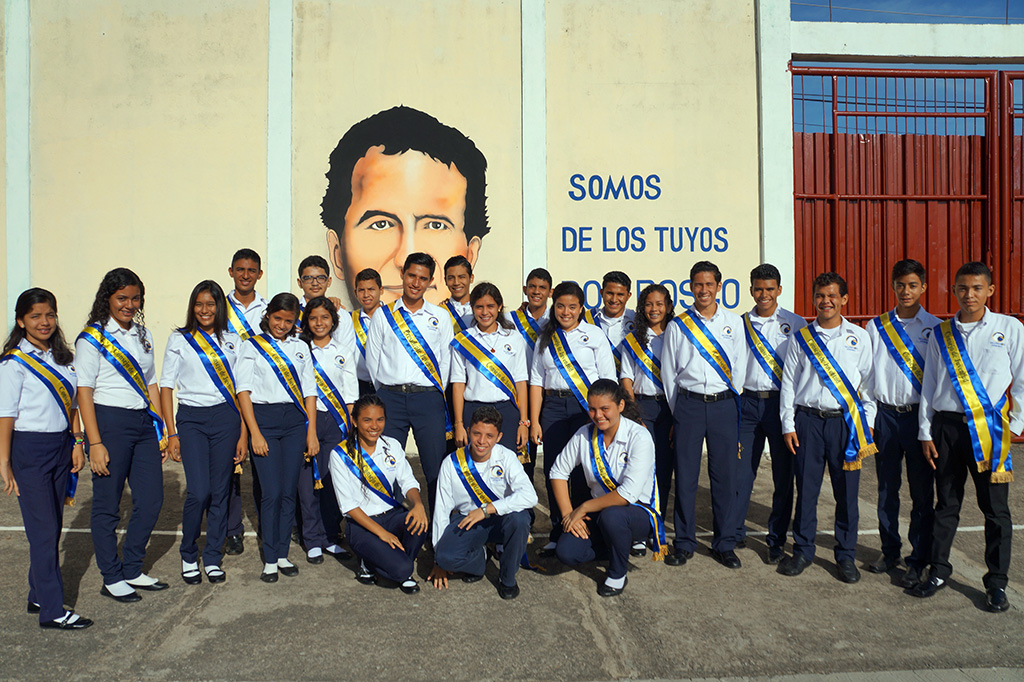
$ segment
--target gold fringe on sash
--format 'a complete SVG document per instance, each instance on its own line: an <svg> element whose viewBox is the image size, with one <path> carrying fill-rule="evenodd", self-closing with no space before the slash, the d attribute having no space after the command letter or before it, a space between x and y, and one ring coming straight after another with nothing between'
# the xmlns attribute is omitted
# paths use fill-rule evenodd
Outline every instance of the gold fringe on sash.
<svg viewBox="0 0 1024 682"><path fill-rule="evenodd" d="M862 461L867 457L878 453L878 449L876 443L871 443L858 451L857 459L852 462L843 461L843 471L857 471L862 469Z"/></svg>
<svg viewBox="0 0 1024 682"><path fill-rule="evenodd" d="M659 561L663 561L669 552L668 544L667 543L662 546L661 551L653 552L652 556L652 560L656 562Z"/></svg>
<svg viewBox="0 0 1024 682"><path fill-rule="evenodd" d="M238 475L242 474L242 468L241 463L236 463L233 472L233 474L238 474Z"/></svg>
<svg viewBox="0 0 1024 682"><path fill-rule="evenodd" d="M64 503L65 506L74 506L75 502L74 498L70 497L66 497Z"/></svg>

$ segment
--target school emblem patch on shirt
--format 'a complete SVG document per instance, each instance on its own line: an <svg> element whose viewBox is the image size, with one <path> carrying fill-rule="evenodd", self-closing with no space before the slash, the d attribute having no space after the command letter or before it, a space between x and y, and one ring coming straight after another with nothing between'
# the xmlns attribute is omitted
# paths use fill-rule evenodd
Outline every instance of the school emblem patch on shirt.
<svg viewBox="0 0 1024 682"><path fill-rule="evenodd" d="M335 361L338 367L344 367L346 361L345 360L344 356L340 355L339 355L335 357Z"/></svg>
<svg viewBox="0 0 1024 682"><path fill-rule="evenodd" d="M502 478L504 473L503 467L499 466L494 466L491 470L491 476L496 479Z"/></svg>
<svg viewBox="0 0 1024 682"><path fill-rule="evenodd" d="M859 344L857 337L853 335L848 335L845 339L845 344L848 349L856 349Z"/></svg>
<svg viewBox="0 0 1024 682"><path fill-rule="evenodd" d="M789 335L791 331L791 327L789 323L782 323L780 326L780 332L784 335Z"/></svg>

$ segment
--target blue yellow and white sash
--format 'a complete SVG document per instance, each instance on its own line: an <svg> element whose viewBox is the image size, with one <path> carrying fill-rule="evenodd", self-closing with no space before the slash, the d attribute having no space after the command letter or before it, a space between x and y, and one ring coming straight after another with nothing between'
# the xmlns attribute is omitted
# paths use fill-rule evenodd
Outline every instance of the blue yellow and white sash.
<svg viewBox="0 0 1024 682"><path fill-rule="evenodd" d="M386 306L382 306L381 311L395 335L399 340L409 356L423 374L438 391L444 394L444 385L440 376L439 365L430 347L406 310L398 307L398 301ZM447 401L445 401L446 438L451 438L453 430L447 407Z"/></svg>
<svg viewBox="0 0 1024 682"><path fill-rule="evenodd" d="M821 381L841 406L849 432L849 440L845 451L843 469L849 471L862 469L862 459L877 452L877 447L873 442L864 407L857 391L811 325L802 328L797 339Z"/></svg>
<svg viewBox="0 0 1024 682"><path fill-rule="evenodd" d="M915 392L920 395L922 388L924 360L903 327L897 320L895 315L891 310L872 320L883 343L897 366L910 382Z"/></svg>
<svg viewBox="0 0 1024 682"><path fill-rule="evenodd" d="M304 403L303 394L297 372L293 364L274 339L267 333L250 337L249 342L253 344L260 354L268 363L281 385L308 422L308 417Z"/></svg>
<svg viewBox="0 0 1024 682"><path fill-rule="evenodd" d="M533 320L526 312L516 309L510 316L517 329L522 336L529 347L532 353L535 349L537 340L540 332L541 326L539 322Z"/></svg>
<svg viewBox="0 0 1024 682"><path fill-rule="evenodd" d="M244 311L232 299L229 295L226 299L228 303L227 313L229 325L232 331L238 335L244 341L257 334L252 327L245 316Z"/></svg>
<svg viewBox="0 0 1024 682"><path fill-rule="evenodd" d="M782 363L775 349L759 330L752 323L749 312L742 315L747 344L757 362L771 379L776 390L780 390L783 372Z"/></svg>
<svg viewBox="0 0 1024 682"><path fill-rule="evenodd" d="M68 482L66 487L65 500L64 502L65 506L74 506L74 504L79 476L78 472L69 472Z"/></svg>
<svg viewBox="0 0 1024 682"><path fill-rule="evenodd" d="M726 352L714 335L696 313L689 309L673 319L698 352L711 366L732 391L736 394L737 390L733 383L731 363Z"/></svg>
<svg viewBox="0 0 1024 682"><path fill-rule="evenodd" d="M318 396L327 407L328 411L336 422L344 438L348 437L351 421L347 406L340 392L316 358L315 353L310 353L317 385Z"/></svg>
<svg viewBox="0 0 1024 682"><path fill-rule="evenodd" d="M165 450L167 445L167 437L164 423L156 406L153 402L149 394L142 370L135 358L127 351L109 334L97 325L89 325L79 334L78 339L83 339L95 347L100 353L128 383L146 403L148 413L154 426L161 451Z"/></svg>
<svg viewBox="0 0 1024 682"><path fill-rule="evenodd" d="M599 328L601 328L600 318L598 316L599 308L595 308L591 309L585 309L583 319L584 317L584 321Z"/></svg>
<svg viewBox="0 0 1024 682"><path fill-rule="evenodd" d="M1009 413L1013 403L1008 389L994 406L988 392L979 376L967 351L961 334L950 319L937 326L935 333L941 337L942 342L939 346L949 377L964 411L972 442L972 448L979 472L991 471L990 482L995 483L1012 482L1013 474L1010 447L1012 434L1010 428Z"/></svg>
<svg viewBox="0 0 1024 682"><path fill-rule="evenodd" d="M603 433L591 424L590 428L590 468L596 480L600 483L606 494L615 491L619 484L612 475L606 453ZM655 482L651 499L649 503L635 502L631 504L642 509L648 514L652 527L652 532L655 544L652 559L656 561L662 560L668 553L668 548L663 520L659 511L660 507L660 500L657 486Z"/></svg>
<svg viewBox="0 0 1024 682"><path fill-rule="evenodd" d="M548 350L557 369L583 409L588 410L587 397L591 382L571 352L571 348L562 328L556 327L552 335Z"/></svg>
<svg viewBox="0 0 1024 682"><path fill-rule="evenodd" d="M401 506L401 501L395 496L392 486L385 475L373 460L357 442L358 451L354 456L350 453L348 440L342 442L332 450L357 479L363 482L382 500L393 507Z"/></svg>
<svg viewBox="0 0 1024 682"><path fill-rule="evenodd" d="M71 412L75 387L59 372L44 361L26 353L15 347L1 356L0 361L14 361L20 364L42 382L56 402L70 429L71 423Z"/></svg>
<svg viewBox="0 0 1024 682"><path fill-rule="evenodd" d="M634 363L655 385L658 391L664 391L661 373L661 361L654 353L649 343L642 348L634 331L626 335L622 345L630 355Z"/></svg>
<svg viewBox="0 0 1024 682"><path fill-rule="evenodd" d="M443 304L449 313L452 323L454 332L464 332L468 331L468 325L463 320L457 309L450 299L444 299Z"/></svg>
<svg viewBox="0 0 1024 682"><path fill-rule="evenodd" d="M368 326L363 323L360 310L352 311L352 320L358 349L364 360L366 355L366 347Z"/></svg>
<svg viewBox="0 0 1024 682"><path fill-rule="evenodd" d="M188 344L197 354L214 385L225 400L236 412L240 414L237 402L235 384L232 372L226 357L221 349L211 336L199 328L190 334L180 330L179 331Z"/></svg>
<svg viewBox="0 0 1024 682"><path fill-rule="evenodd" d="M585 310L584 315L584 320L602 330L602 334L605 331L602 326L599 315L599 308ZM612 342L605 333L605 338L607 339L612 351L617 374L621 368L621 360L622 350Z"/></svg>

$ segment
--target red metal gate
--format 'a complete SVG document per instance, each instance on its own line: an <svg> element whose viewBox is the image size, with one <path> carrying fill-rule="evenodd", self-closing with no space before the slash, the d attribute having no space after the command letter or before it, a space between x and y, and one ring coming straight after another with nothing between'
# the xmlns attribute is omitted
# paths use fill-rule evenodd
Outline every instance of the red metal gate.
<svg viewBox="0 0 1024 682"><path fill-rule="evenodd" d="M950 292L954 271L965 261L982 260L994 268L998 290L993 309L1019 315L1024 313L1022 218L1024 199L1022 125L1024 121L1024 73L933 70L833 69L794 67L794 189L796 244L796 311L812 315L808 283L818 273L833 270L842 273L850 285L849 318L865 320L896 304L887 277L895 261L912 257L925 264L930 282L924 305L937 315L949 315L957 308Z"/></svg>

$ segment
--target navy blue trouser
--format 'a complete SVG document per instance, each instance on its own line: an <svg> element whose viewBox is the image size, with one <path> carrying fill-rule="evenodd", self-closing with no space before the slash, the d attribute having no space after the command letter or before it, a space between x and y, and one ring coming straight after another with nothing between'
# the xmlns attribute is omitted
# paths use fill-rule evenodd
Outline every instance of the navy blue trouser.
<svg viewBox="0 0 1024 682"><path fill-rule="evenodd" d="M660 505L659 511L664 517L668 504L671 488L672 477L675 466L675 455L670 438L673 423L671 411L665 398L656 399L652 397L645 397L637 396L636 403L639 409L645 425L654 440L655 450L656 477L659 495Z"/></svg>
<svg viewBox="0 0 1024 682"><path fill-rule="evenodd" d="M323 488L319 490L314 489L313 465L311 461L305 461L298 482L298 518L295 523L300 526L303 542L307 551L314 548L323 548L338 541L340 522L342 517L336 499L329 465L332 450L343 440L341 430L332 415L325 411L317 411L317 434L320 446L316 460Z"/></svg>
<svg viewBox="0 0 1024 682"><path fill-rule="evenodd" d="M71 464L72 439L70 432L40 433L14 431L12 439L11 450L11 468L19 489L18 499L29 544L29 602L40 604L39 621L46 622L62 618L66 612L63 603L63 586L59 556L59 542L62 528L63 510Z"/></svg>
<svg viewBox="0 0 1024 682"><path fill-rule="evenodd" d="M649 513L640 507L631 504L629 505L608 507L599 512L591 514L591 519L587 524L590 533L588 539L581 539L570 533L563 533L557 542L556 554L559 560L569 566L574 566L607 556L610 560L608 577L614 579L625 577L632 544L646 539L652 530Z"/></svg>
<svg viewBox="0 0 1024 682"><path fill-rule="evenodd" d="M443 394L436 390L414 393L405 393L382 388L376 393L386 407L386 423L383 435L393 438L405 449L410 429L413 433L419 456L420 463L428 486L428 516L433 507L437 479L441 463L446 455L445 416L445 399Z"/></svg>
<svg viewBox="0 0 1024 682"><path fill-rule="evenodd" d="M240 419L238 413L227 402L213 407L194 407L179 405L176 421L186 482L186 494L182 515L182 539L179 550L183 561L196 563L198 555L197 541L201 532L203 515L207 517L206 543L203 552L203 562L206 566L221 565L227 528L228 495L234 464L233 458L240 435Z"/></svg>
<svg viewBox="0 0 1024 682"><path fill-rule="evenodd" d="M903 461L906 461L907 479L912 501L908 539L912 551L906 559L908 565L920 570L927 566L931 556L934 490L934 472L926 460L918 436L918 411L896 413L879 406L875 425L874 440L878 448L875 463L878 482L878 506L877 510L883 555L888 558L899 558L901 547L899 524L900 493Z"/></svg>
<svg viewBox="0 0 1024 682"><path fill-rule="evenodd" d="M737 478L737 499L735 511L736 541L745 540L747 531L745 524L753 487L767 441L770 452L773 484L772 504L768 522L767 546L772 547L783 547L793 512L794 490L795 485L793 456L786 447L782 435L779 393L767 398L741 395L741 410L740 433L741 452Z"/></svg>
<svg viewBox="0 0 1024 682"><path fill-rule="evenodd" d="M583 426L590 423L588 414L574 396L544 395L540 416L544 454L544 472L548 503L552 527L549 537L550 542L557 542L562 532L562 517L551 486L550 471L557 457L566 446L573 435ZM574 508L591 496L582 471L578 466L571 474L568 482L571 500Z"/></svg>
<svg viewBox="0 0 1024 682"><path fill-rule="evenodd" d="M351 549L366 565L369 570L375 574L399 583L412 577L414 566L414 562L426 538L426 533L413 534L406 528L405 521L408 512L402 507L396 507L380 515L371 518L386 530L396 536L404 547L404 551L390 546L357 523L353 522L349 524L349 541Z"/></svg>
<svg viewBox="0 0 1024 682"><path fill-rule="evenodd" d="M679 393L673 414L675 430L676 479L675 530L674 547L676 551L694 552L696 548L696 497L704 444L708 452L708 470L712 500L713 528L712 550L722 552L733 549L735 545L733 509L735 505L738 439L737 402L731 398L714 402L708 402Z"/></svg>
<svg viewBox="0 0 1024 682"><path fill-rule="evenodd" d="M92 476L93 500L91 512L91 531L97 565L106 585L141 576L146 546L157 521L163 500L162 458L153 422L145 409L135 410L95 405L99 433L110 458L108 465L109 476ZM118 557L116 529L120 521L120 502L126 481L130 487L133 509L128 524L122 551L124 559Z"/></svg>
<svg viewBox="0 0 1024 682"><path fill-rule="evenodd" d="M462 529L457 526L466 516L454 511L448 525L434 550L436 564L447 571L462 572L472 575L483 575L486 567L486 542L503 544L503 552L500 559L499 578L502 585L511 586L516 584L516 574L520 566L520 561L526 550L531 520L528 511L524 510L502 515L493 515L479 522L469 529Z"/></svg>
<svg viewBox="0 0 1024 682"><path fill-rule="evenodd" d="M228 500L227 535L231 536L242 535L244 532L241 497L241 485L242 473L232 473L229 487ZM254 467L250 467L252 478L252 489L254 504L257 512L261 507L262 494L257 471ZM252 464L253 454L250 449L248 461ZM262 530L258 529L261 535Z"/></svg>
<svg viewBox="0 0 1024 682"><path fill-rule="evenodd" d="M267 456L253 456L253 466L259 473L262 489L259 525L262 532L262 544L265 563L275 563L280 559L287 559L291 540L291 530L294 519L299 474L303 466L307 427L304 413L291 403L271 404L253 404L254 415L262 435L267 442L269 450Z"/></svg>
<svg viewBox="0 0 1024 682"><path fill-rule="evenodd" d="M849 430L843 416L825 418L798 410L795 416L795 426L799 445L796 449L794 466L797 490L797 502L793 525L794 554L800 554L809 560L814 559L818 500L826 467L829 472L835 503L835 538L834 555L837 562L845 559L854 560L858 533L859 511L858 504L859 470L847 471L843 469L844 455L849 439Z"/></svg>
<svg viewBox="0 0 1024 682"><path fill-rule="evenodd" d="M932 433L938 456L935 474L937 500L934 523L934 538L931 557L933 575L946 581L952 574L952 566L949 559L952 545L959 522L968 471L974 482L978 506L985 518L985 559L987 571L982 581L987 589L1006 589L1011 556L1012 524L1008 501L1009 483L991 483L989 471L979 472L974 456L968 427L959 415L953 418L938 414L933 422Z"/></svg>

